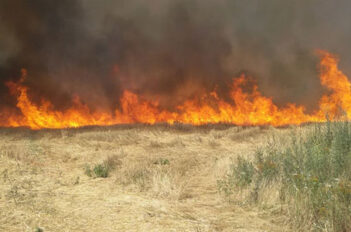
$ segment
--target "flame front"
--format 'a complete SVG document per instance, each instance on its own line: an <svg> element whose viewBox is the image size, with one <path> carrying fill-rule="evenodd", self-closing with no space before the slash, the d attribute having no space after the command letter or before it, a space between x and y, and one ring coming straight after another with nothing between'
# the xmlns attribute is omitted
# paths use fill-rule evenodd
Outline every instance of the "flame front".
<svg viewBox="0 0 351 232"><path fill-rule="evenodd" d="M21 115L14 113L0 113L0 126L7 127L29 127L33 129L52 128L64 128L94 125L110 125L126 123L146 123L153 124L159 122L166 122L171 124L177 122L198 125L210 123L229 123L239 125L268 125L279 126L291 124L299 124L307 122L322 122L327 120L327 116L332 120L344 113L347 119L351 119L351 85L346 75L338 69L338 59L328 52L320 51L320 80L322 85L328 89L329 93L323 96L320 100L318 109L312 113L307 114L304 106L299 106L290 103L281 108L274 104L271 98L263 96L259 91L257 85L252 85L252 91L246 93L242 86L250 84L249 79L244 75L234 79L231 88L230 101L219 98L216 90L200 97L187 100L173 111L163 110L157 102L148 101L129 91L125 90L120 100L120 108L113 113L96 111L92 112L87 105L83 104L78 97L73 97L72 106L64 111L56 111L52 103L43 98L40 105L34 104L28 95L28 87L24 86L23 82L27 75L26 70L22 70L22 78L17 82L7 82L11 94L17 97L17 108L21 111Z"/></svg>

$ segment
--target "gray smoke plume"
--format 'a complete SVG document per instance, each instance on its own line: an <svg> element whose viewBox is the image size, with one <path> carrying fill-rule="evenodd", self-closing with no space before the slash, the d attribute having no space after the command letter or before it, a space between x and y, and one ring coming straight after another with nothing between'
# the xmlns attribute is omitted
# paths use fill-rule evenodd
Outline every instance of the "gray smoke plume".
<svg viewBox="0 0 351 232"><path fill-rule="evenodd" d="M116 108L123 89L128 89L151 99L159 98L164 107L170 108L187 98L215 88L225 97L232 79L244 72L256 79L263 95L272 96L274 101L280 105L289 102L303 103L313 109L322 93L318 78L318 58L315 54L316 49L325 49L340 56L342 70L347 74L351 74L351 47L349 43L351 38L350 15L351 1L309 0L292 0L288 1L274 0L152 0L62 0L58 1L36 0L1 0L0 5L0 105L14 106L14 99L10 97L4 82L19 79L21 67L28 69L28 77L25 84L29 86L34 101L39 102L41 97L51 100L57 108L69 107L72 94L77 95L91 107Z"/></svg>

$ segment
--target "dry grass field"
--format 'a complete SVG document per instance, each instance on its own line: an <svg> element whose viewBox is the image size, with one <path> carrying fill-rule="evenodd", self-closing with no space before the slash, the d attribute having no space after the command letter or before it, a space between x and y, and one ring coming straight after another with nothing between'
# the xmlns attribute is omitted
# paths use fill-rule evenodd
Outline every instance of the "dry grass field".
<svg viewBox="0 0 351 232"><path fill-rule="evenodd" d="M206 126L202 127L157 125L153 126L136 125L96 128L32 131L25 129L0 129L0 231L189 231L289 231L285 218L280 212L279 207L253 206L238 202L232 203L218 190L217 181L225 176L231 164L236 161L238 156L250 157L256 149L273 137L283 138L292 128L276 129L272 128L221 126ZM106 174L108 178L100 178Z"/></svg>

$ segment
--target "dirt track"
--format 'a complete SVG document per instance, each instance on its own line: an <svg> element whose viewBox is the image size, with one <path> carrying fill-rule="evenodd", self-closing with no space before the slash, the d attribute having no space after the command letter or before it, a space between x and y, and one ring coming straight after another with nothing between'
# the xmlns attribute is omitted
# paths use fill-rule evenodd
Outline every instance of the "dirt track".
<svg viewBox="0 0 351 232"><path fill-rule="evenodd" d="M203 128L170 128L162 126L148 127L139 126L134 128L97 128L74 130L42 131L34 132L18 129L14 130L4 129L0 131L0 231L33 231L38 227L48 231L289 231L284 225L284 218L272 210L265 210L229 202L224 196L218 193L217 180L223 177L231 164L238 155L249 156L258 147L265 143L271 135L285 133L289 129L227 127L219 129ZM84 172L85 166L101 163L109 157L114 160L116 167L107 178L89 178Z"/></svg>

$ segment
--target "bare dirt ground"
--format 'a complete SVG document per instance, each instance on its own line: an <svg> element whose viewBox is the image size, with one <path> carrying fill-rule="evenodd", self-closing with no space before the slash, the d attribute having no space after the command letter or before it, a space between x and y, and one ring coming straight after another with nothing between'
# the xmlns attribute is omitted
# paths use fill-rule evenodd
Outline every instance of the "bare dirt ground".
<svg viewBox="0 0 351 232"><path fill-rule="evenodd" d="M237 156L251 156L254 150L263 145L272 135L283 136L291 129L281 129L252 127L244 128L238 127L206 128L155 126L139 126L46 131L32 131L24 129L0 129L0 231L34 231L39 227L46 231L290 231L284 223L285 219L279 212L230 202L218 192L217 181L224 176ZM88 165L93 166L108 160L116 166L107 178L96 178L86 175L85 170Z"/></svg>

